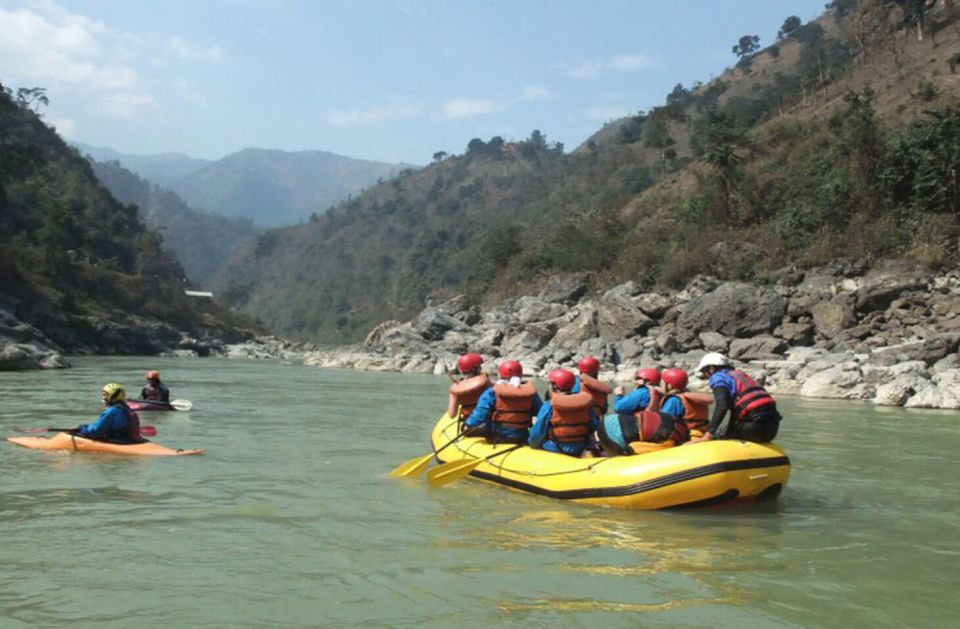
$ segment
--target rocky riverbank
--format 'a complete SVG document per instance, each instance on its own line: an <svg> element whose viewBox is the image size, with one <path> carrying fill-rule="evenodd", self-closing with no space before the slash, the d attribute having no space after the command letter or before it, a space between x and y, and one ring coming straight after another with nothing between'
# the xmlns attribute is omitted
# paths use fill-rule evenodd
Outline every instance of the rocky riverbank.
<svg viewBox="0 0 960 629"><path fill-rule="evenodd" d="M883 261L870 267L839 263L804 271L783 268L758 283L725 282L699 275L681 290L653 292L631 281L597 295L589 295L590 277L579 274L553 280L535 296L526 296L483 310L462 295L439 304L429 304L412 322L386 321L372 330L363 343L336 349L304 352L304 361L310 365L384 371L443 373L461 352L472 351L482 354L492 363L507 357L520 360L528 372L541 377L556 366L569 366L586 353L599 357L606 369L600 376L610 381L629 382L636 367L677 366L691 371L704 351L722 351L775 392L813 397L869 400L877 404L960 410L960 273L956 270L933 275L921 269ZM692 387L705 385L691 372Z"/></svg>

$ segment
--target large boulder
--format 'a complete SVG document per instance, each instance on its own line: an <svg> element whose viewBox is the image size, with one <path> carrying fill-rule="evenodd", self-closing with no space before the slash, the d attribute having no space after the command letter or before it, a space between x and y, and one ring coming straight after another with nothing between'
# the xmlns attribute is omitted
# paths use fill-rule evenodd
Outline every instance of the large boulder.
<svg viewBox="0 0 960 629"><path fill-rule="evenodd" d="M852 326L856 323L855 304L854 298L849 294L840 294L827 301L822 301L813 305L810 310L817 333L824 338L829 339L837 335L843 330Z"/></svg>
<svg viewBox="0 0 960 629"><path fill-rule="evenodd" d="M690 301L677 320L678 331L684 336L684 340L695 339L700 332L715 331L730 337L748 337L773 331L781 322L786 310L786 300L775 292L764 287L735 282L729 282L721 285L716 289Z"/></svg>
<svg viewBox="0 0 960 629"><path fill-rule="evenodd" d="M436 308L428 307L421 312L417 320L416 328L423 338L429 340L440 340L449 330L467 330L470 328L459 320L450 315L442 312Z"/></svg>
<svg viewBox="0 0 960 629"><path fill-rule="evenodd" d="M597 321L599 337L609 340L615 340L626 337L630 337L647 330L654 325L654 321L644 313L628 299L615 298L601 301L597 304Z"/></svg>
<svg viewBox="0 0 960 629"><path fill-rule="evenodd" d="M540 291L539 298L543 301L547 302L562 303L568 305L573 305L587 292L588 286L587 280L588 276L585 272L575 274L557 277L548 282L544 288Z"/></svg>
<svg viewBox="0 0 960 629"><path fill-rule="evenodd" d="M573 349L579 346L582 342L598 335L597 314L597 308L590 306L581 308L579 315L572 321L558 330L553 338L553 343L557 346L569 349Z"/></svg>
<svg viewBox="0 0 960 629"><path fill-rule="evenodd" d="M563 315L568 310L565 306L559 303L547 302L535 297L525 296L517 299L514 303L516 318L523 323L537 322L555 318Z"/></svg>
<svg viewBox="0 0 960 629"><path fill-rule="evenodd" d="M857 363L853 361L848 361L813 374L804 382L801 388L801 395L806 397L852 399L863 399L868 392L863 382L862 374Z"/></svg>
<svg viewBox="0 0 960 629"><path fill-rule="evenodd" d="M729 352L730 357L741 361L760 360L774 358L784 353L788 347L784 340L770 335L762 335L746 339L735 339L730 343Z"/></svg>

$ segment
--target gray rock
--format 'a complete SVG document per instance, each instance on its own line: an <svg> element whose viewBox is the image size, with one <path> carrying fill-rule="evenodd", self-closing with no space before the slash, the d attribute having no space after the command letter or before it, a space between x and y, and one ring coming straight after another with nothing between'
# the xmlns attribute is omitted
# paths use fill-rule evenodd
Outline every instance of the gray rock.
<svg viewBox="0 0 960 629"><path fill-rule="evenodd" d="M704 349L713 352L726 352L730 342L721 334L717 332L708 331L706 332L701 332L698 337Z"/></svg>
<svg viewBox="0 0 960 629"><path fill-rule="evenodd" d="M553 339L554 344L565 348L572 349L577 347L585 340L596 337L598 333L597 318L597 310L593 307L586 307L581 309L580 314L571 322L558 330Z"/></svg>
<svg viewBox="0 0 960 629"><path fill-rule="evenodd" d="M630 299L637 296L642 292L642 288L634 281L628 281L628 282L618 285L604 292L601 299L604 300Z"/></svg>
<svg viewBox="0 0 960 629"><path fill-rule="evenodd" d="M587 280L588 276L585 272L565 276L557 277L548 282L546 286L540 291L539 298L543 301L561 303L569 305L575 304L587 291L588 287Z"/></svg>
<svg viewBox="0 0 960 629"><path fill-rule="evenodd" d="M930 366L950 354L955 353L960 345L960 334L948 333L950 334L941 334L924 340L905 343L896 346L886 347L876 352L871 360L875 362L882 362L893 364L900 362L914 360L921 360Z"/></svg>
<svg viewBox="0 0 960 629"><path fill-rule="evenodd" d="M819 335L829 339L834 337L842 331L856 323L855 309L853 297L848 294L841 294L827 301L820 302L811 307L814 324Z"/></svg>
<svg viewBox="0 0 960 629"><path fill-rule="evenodd" d="M729 337L747 337L770 332L779 325L786 311L786 300L775 292L768 288L733 282L728 282L721 285L715 290L690 301L677 320L678 329L684 341L695 338L700 332L709 331L719 332Z"/></svg>
<svg viewBox="0 0 960 629"><path fill-rule="evenodd" d="M807 346L812 345L815 335L815 328L813 324L808 322L800 323L785 322L781 326L780 334L785 341L791 345Z"/></svg>
<svg viewBox="0 0 960 629"><path fill-rule="evenodd" d="M525 296L517 299L514 304L517 319L522 323L526 323L543 321L561 316L568 311L567 307L559 303L546 302L535 297Z"/></svg>
<svg viewBox="0 0 960 629"><path fill-rule="evenodd" d="M447 331L454 330L467 330L470 328L457 319L434 308L427 307L421 312L417 320L416 329L424 339L431 340L438 340L442 338Z"/></svg>
<svg viewBox="0 0 960 629"><path fill-rule="evenodd" d="M543 323L534 323L526 326L518 333L511 336L505 336L502 341L501 346L502 350L508 355L519 350L530 352L538 351L547 345L556 333L557 329L555 325Z"/></svg>
<svg viewBox="0 0 960 629"><path fill-rule="evenodd" d="M653 326L654 322L629 300L625 299L602 300L597 306L597 323L599 336L607 340L615 340L625 337L630 337L643 332Z"/></svg>
<svg viewBox="0 0 960 629"><path fill-rule="evenodd" d="M656 293L645 293L636 297L632 300L643 313L655 319L661 318L673 304L673 300L666 296Z"/></svg>
<svg viewBox="0 0 960 629"><path fill-rule="evenodd" d="M761 335L747 339L734 339L730 344L729 353L731 358L739 360L760 360L773 358L784 353L788 347L785 341L782 339L767 335Z"/></svg>

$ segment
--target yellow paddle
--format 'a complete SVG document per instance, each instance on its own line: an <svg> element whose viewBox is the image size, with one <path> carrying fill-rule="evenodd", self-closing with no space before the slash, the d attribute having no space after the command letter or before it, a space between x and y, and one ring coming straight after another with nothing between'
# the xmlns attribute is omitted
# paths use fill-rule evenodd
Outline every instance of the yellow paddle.
<svg viewBox="0 0 960 629"><path fill-rule="evenodd" d="M461 433L433 453L407 461L390 472L390 476L401 477L418 476L429 464L432 459L440 452L460 439L473 433L468 430Z"/></svg>
<svg viewBox="0 0 960 629"><path fill-rule="evenodd" d="M467 475L482 463L493 458L503 455L518 449L527 445L526 443L521 443L500 452L495 453L483 458L468 460L462 460L445 463L437 466L430 470L427 474L427 480L431 486L438 487L454 481Z"/></svg>

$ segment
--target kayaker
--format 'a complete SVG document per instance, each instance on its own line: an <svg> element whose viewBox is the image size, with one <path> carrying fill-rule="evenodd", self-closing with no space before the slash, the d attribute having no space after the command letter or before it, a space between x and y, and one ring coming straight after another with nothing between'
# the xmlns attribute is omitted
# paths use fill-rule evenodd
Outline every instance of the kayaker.
<svg viewBox="0 0 960 629"><path fill-rule="evenodd" d="M458 357L458 370L461 375L460 379L450 385L447 415L452 418L457 417L460 421L464 421L469 417L483 392L491 386L489 378L482 371L483 359L480 355L473 353L468 353Z"/></svg>
<svg viewBox="0 0 960 629"><path fill-rule="evenodd" d="M169 404L170 398L170 394L169 390L160 380L160 375L158 371L152 370L147 372L145 378L147 385L141 389L140 399L161 402Z"/></svg>
<svg viewBox="0 0 960 629"><path fill-rule="evenodd" d="M713 400L713 395L702 392L692 392L687 389L689 379L687 372L678 368L668 368L662 372L661 376L666 395L663 400L662 407L664 411L673 414L677 414L676 401L681 403L682 417L686 423L692 438L702 436L708 423L709 415L709 407Z"/></svg>
<svg viewBox="0 0 960 629"><path fill-rule="evenodd" d="M593 410L598 417L602 417L608 411L608 397L612 390L610 386L598 380L600 361L594 356L585 356L578 363L579 376L571 392L578 393L583 390L591 395L594 401Z"/></svg>
<svg viewBox="0 0 960 629"><path fill-rule="evenodd" d="M613 407L614 412L618 414L632 414L644 410L650 410L655 411L660 409L661 391L657 388L661 381L661 376L659 370L651 368L646 368L635 371L636 388L629 395L625 395L625 390L623 386L617 386L614 390L615 397Z"/></svg>
<svg viewBox="0 0 960 629"><path fill-rule="evenodd" d="M523 367L517 360L506 360L498 366L498 381L482 393L473 411L465 421L465 427L471 434L484 435L490 443L527 443L532 419L540 410L543 402L531 383L523 379Z"/></svg>
<svg viewBox="0 0 960 629"><path fill-rule="evenodd" d="M777 409L775 400L763 387L742 371L733 369L728 359L720 353L710 352L703 356L696 369L706 378L713 393L716 405L709 423L704 434L695 441L702 441L716 438L735 439L764 443L772 441L777 434L781 417ZM729 410L730 416L725 432L719 430Z"/></svg>
<svg viewBox="0 0 960 629"><path fill-rule="evenodd" d="M593 397L587 392L571 393L577 379L573 373L565 369L555 369L548 376L551 394L550 400L544 402L531 429L528 444L532 447L579 457L589 444L590 436L596 429L599 421L593 410Z"/></svg>
<svg viewBox="0 0 960 629"><path fill-rule="evenodd" d="M105 385L102 390L102 397L105 407L96 421L90 424L82 424L75 429L74 433L87 438L100 441L119 443L140 443L144 441L140 435L140 424L138 414L127 406L125 389L119 384L111 383Z"/></svg>

